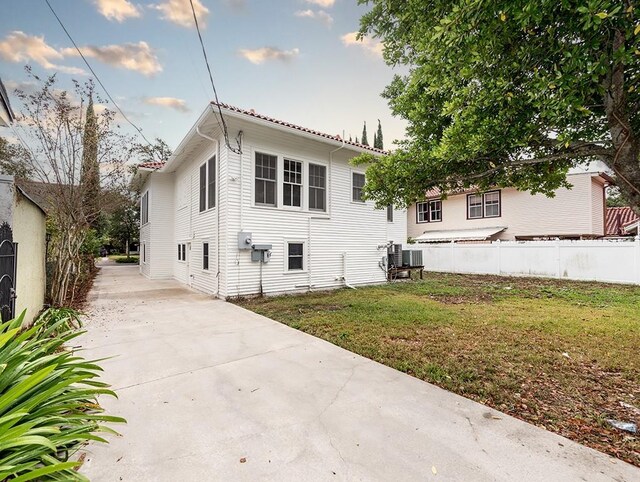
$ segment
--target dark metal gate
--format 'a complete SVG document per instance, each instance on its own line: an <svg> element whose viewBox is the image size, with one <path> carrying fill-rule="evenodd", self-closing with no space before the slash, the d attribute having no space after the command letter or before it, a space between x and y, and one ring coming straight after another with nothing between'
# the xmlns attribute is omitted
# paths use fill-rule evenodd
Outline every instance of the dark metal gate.
<svg viewBox="0 0 640 482"><path fill-rule="evenodd" d="M16 246L13 242L12 230L8 223L4 222L0 227L0 310L2 322L7 321L14 317L16 292L15 291L16 267Z"/></svg>

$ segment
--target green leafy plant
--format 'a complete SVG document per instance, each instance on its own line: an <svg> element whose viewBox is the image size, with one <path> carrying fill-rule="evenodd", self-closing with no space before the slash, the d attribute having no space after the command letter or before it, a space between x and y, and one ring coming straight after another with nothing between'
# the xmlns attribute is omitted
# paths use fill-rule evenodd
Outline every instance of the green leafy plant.
<svg viewBox="0 0 640 482"><path fill-rule="evenodd" d="M81 446L90 441L107 442L99 433L117 433L103 423L126 422L121 418L105 414L97 402L97 395L117 396L105 383L97 380L101 368L93 361L87 361L66 347L69 342L83 333L77 329L77 313L70 310L47 310L30 328L22 329L24 313L16 319L0 324L0 479L16 482L31 480L48 480L83 481L88 479L76 471L81 462L69 460Z"/></svg>

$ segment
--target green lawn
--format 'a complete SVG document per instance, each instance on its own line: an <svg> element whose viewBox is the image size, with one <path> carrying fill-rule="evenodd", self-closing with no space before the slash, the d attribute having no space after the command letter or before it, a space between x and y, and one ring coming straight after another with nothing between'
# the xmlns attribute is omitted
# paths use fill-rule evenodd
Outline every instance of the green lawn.
<svg viewBox="0 0 640 482"><path fill-rule="evenodd" d="M128 258L125 253L121 255L110 255L109 258L117 263L124 263L135 264L139 263L139 256L137 255L130 255Z"/></svg>
<svg viewBox="0 0 640 482"><path fill-rule="evenodd" d="M640 428L640 412L621 403L640 408L640 287L524 278L441 274L429 273L424 281L403 282L374 287L290 296L236 300L240 305L372 359L570 438L640 466L640 437L609 427L605 420L609 418L636 422Z"/></svg>

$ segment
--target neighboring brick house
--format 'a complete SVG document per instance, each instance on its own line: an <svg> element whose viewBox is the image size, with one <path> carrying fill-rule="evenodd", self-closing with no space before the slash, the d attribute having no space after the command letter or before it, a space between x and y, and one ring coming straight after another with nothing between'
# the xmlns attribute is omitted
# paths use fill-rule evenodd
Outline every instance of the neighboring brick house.
<svg viewBox="0 0 640 482"><path fill-rule="evenodd" d="M529 240L554 238L569 239L590 239L603 237L605 233L605 213L606 209L605 188L614 181L607 175L599 172L585 172L567 175L572 189L561 188L556 191L554 197L520 191L514 188L497 188L482 193L472 190L450 195L443 200L437 191L428 192L425 201L414 204L408 211L408 236L420 242L512 240Z"/></svg>

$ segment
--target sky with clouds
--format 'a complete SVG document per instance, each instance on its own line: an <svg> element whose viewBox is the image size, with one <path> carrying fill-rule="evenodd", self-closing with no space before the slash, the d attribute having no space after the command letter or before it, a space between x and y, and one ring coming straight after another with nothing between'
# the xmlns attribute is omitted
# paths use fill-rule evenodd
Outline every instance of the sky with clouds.
<svg viewBox="0 0 640 482"><path fill-rule="evenodd" d="M369 38L362 42L355 39L360 17L366 10L366 6L358 6L356 0L194 0L220 100L233 105L332 134L360 137L363 121L367 121L370 143L379 118L382 123L386 149L392 147L391 140L404 137L404 121L392 117L386 102L380 94L395 72L382 61L380 43ZM102 81L123 110L143 131L148 138L161 136L172 147L176 146L213 97L193 20L189 0L50 0L52 5ZM23 67L29 63L37 74L58 73L59 87L71 89L73 78L80 80L88 77L87 69L43 0L3 0L0 21L0 76L10 92L28 80ZM18 100L12 95L13 108L19 107Z"/></svg>

